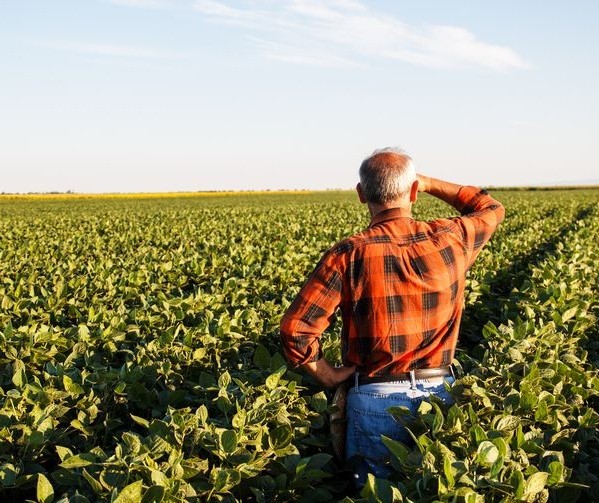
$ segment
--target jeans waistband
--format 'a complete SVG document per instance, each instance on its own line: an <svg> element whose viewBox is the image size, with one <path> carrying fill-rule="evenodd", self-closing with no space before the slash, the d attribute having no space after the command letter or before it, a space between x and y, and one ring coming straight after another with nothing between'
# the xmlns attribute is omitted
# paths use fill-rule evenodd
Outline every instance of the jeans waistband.
<svg viewBox="0 0 599 503"><path fill-rule="evenodd" d="M415 382L417 380L427 379L435 377L439 377L454 376L453 368L450 366L444 366L446 367L434 368L415 369L407 372L403 372L398 374L377 376L362 376L358 374L357 380L359 385L390 382L403 381Z"/></svg>
<svg viewBox="0 0 599 503"><path fill-rule="evenodd" d="M450 376L455 378L455 374L452 366L444 366L446 367L435 368L415 369L410 371L397 374L380 376L361 376L357 371L354 375L354 386L357 387L361 385L380 383L407 383L411 384L412 388L415 388L417 380L428 380L432 378L441 378Z"/></svg>

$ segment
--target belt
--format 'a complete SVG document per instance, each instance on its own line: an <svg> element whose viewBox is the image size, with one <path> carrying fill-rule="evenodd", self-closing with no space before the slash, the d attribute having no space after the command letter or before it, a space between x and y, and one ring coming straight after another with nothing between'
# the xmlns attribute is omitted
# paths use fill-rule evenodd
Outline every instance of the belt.
<svg viewBox="0 0 599 503"><path fill-rule="evenodd" d="M399 373L399 374L376 376L358 376L358 384L361 385L376 383L381 383L399 381L412 381L431 378L435 377L454 376L453 368L450 365L445 367L437 368L431 368L415 369L411 371Z"/></svg>

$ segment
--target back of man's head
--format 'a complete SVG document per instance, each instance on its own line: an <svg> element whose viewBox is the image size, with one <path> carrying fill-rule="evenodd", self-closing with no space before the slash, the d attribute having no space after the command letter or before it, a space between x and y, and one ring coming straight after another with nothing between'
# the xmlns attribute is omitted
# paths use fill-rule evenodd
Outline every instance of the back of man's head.
<svg viewBox="0 0 599 503"><path fill-rule="evenodd" d="M411 157L401 149L388 147L374 151L372 155L363 160L359 171L360 183L366 201L377 204L384 204L402 198L407 197L416 178L416 172Z"/></svg>

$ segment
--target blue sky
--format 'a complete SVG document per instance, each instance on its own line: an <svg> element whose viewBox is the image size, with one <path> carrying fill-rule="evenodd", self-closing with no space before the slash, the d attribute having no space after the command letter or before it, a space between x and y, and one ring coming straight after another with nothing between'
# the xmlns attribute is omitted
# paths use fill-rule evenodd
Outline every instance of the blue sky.
<svg viewBox="0 0 599 503"><path fill-rule="evenodd" d="M599 2L544 0L489 2L470 0L377 1L341 0L51 0L0 0L0 192L56 191L101 192L354 187L360 161L376 147L401 146L411 153L420 172L462 183L493 185L532 185L599 180L599 92Z"/></svg>

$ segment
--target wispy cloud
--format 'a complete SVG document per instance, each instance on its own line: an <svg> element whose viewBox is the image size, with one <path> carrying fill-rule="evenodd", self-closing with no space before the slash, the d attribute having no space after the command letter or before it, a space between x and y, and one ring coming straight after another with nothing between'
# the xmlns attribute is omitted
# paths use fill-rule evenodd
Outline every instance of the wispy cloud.
<svg viewBox="0 0 599 503"><path fill-rule="evenodd" d="M47 49L64 51L82 54L86 54L100 56L108 56L122 58L165 60L185 59L186 56L182 53L160 49L135 46L130 46L106 44L83 43L77 42L45 42L36 44Z"/></svg>
<svg viewBox="0 0 599 503"><path fill-rule="evenodd" d="M323 66L344 66L361 64L365 58L374 59L396 60L429 67L448 68L481 67L497 71L528 67L528 63L509 47L479 41L474 34L462 27L429 25L420 27L408 24L395 17L375 12L363 2L356 0L242 0L227 3L216 0L196 0L193 4L194 9L213 22L245 30L260 53L267 58L296 63Z"/></svg>

